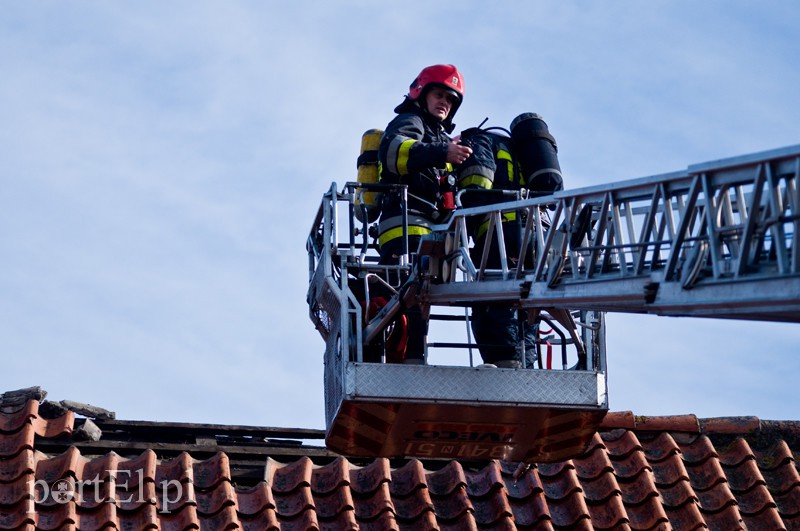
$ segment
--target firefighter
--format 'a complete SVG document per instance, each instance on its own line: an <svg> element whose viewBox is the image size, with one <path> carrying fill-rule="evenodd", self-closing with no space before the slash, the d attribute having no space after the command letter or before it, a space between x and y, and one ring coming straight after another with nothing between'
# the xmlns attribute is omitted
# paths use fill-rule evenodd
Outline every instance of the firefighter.
<svg viewBox="0 0 800 531"><path fill-rule="evenodd" d="M381 258L380 263L384 265L398 264L405 252L416 253L421 237L431 232L431 225L442 220L442 183L452 166L460 164L472 153L472 149L449 137L454 128L453 119L463 100L464 88L463 76L454 65L439 64L424 68L412 82L404 99L393 111L398 114L385 128L378 150L381 183L407 185L408 199L407 247L405 247L401 197L396 193L385 193L382 204L378 240ZM406 311L408 319L408 342L405 355L405 363L424 364L425 338L427 326L417 305L411 305Z"/></svg>
<svg viewBox="0 0 800 531"><path fill-rule="evenodd" d="M462 132L463 142L473 147L473 153L459 170L457 184L459 189L475 190L462 196L463 207L480 206L513 200L515 196L502 191L517 192L522 188L511 154L511 138L474 128ZM521 321L523 312L506 303L495 303L481 302L472 305L471 325L483 362L489 366L508 368L518 368L522 366L519 355L520 327L524 328L524 346L526 354L526 366L532 368L535 356L537 330L533 326ZM478 216L467 221L474 244L469 253L476 266L480 265L485 246L489 245L486 267L490 269L498 269L502 266L496 234L488 234L489 216ZM520 221L515 211L503 213L501 220L503 227L503 245L507 254L509 268L515 268L520 244Z"/></svg>
<svg viewBox="0 0 800 531"><path fill-rule="evenodd" d="M515 192L526 188L531 195L547 195L562 189L563 185L555 140L548 132L546 123L536 113L524 113L512 121L510 137L474 128L462 132L463 142L474 147L474 152L459 169L457 184L460 189L507 191ZM537 358L538 323L527 323L527 312L504 303L475 303L472 308L472 327L484 363L505 368L519 368L521 364L519 350L524 347L526 368L533 368ZM475 244L471 251L472 261L479 265L487 242L489 246L486 266L494 270L502 267L496 235L487 234L489 219L481 217L470 221L471 234ZM502 214L503 242L510 267L514 269L521 246L522 222L517 212L509 211ZM491 193L474 194L473 206L509 201L512 197ZM533 243L528 241L526 259L530 259Z"/></svg>

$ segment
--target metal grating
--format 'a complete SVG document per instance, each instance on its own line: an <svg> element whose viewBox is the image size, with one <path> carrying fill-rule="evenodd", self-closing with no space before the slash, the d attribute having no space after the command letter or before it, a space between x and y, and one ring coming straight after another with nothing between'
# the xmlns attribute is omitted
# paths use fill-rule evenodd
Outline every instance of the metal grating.
<svg viewBox="0 0 800 531"><path fill-rule="evenodd" d="M310 313L313 322L325 341L329 340L333 331L337 330L338 326L341 309L341 295L340 291L331 278L324 275L324 267L318 267L316 271L309 292Z"/></svg>
<svg viewBox="0 0 800 531"><path fill-rule="evenodd" d="M571 371L553 370L476 368L468 367L391 365L348 363L346 369L345 393L347 398L412 399L423 401L467 402L472 404L491 403L528 404L532 403L568 406L606 407L606 384L604 373L592 371Z"/></svg>
<svg viewBox="0 0 800 531"><path fill-rule="evenodd" d="M342 400L342 394L343 384L342 380L343 368L343 362L340 353L341 349L340 344L341 342L338 334L326 342L326 349L324 359L325 402L326 425L329 429L332 422L335 417Z"/></svg>

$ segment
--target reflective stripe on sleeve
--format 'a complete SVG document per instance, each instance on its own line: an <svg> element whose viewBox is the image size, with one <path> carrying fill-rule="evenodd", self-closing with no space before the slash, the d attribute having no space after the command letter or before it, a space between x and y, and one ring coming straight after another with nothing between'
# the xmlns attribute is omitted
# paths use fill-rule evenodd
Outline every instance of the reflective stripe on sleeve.
<svg viewBox="0 0 800 531"><path fill-rule="evenodd" d="M390 172L405 176L408 172L408 167L409 151L411 147L417 140L407 138L399 136L393 139L389 146L387 154L387 164Z"/></svg>

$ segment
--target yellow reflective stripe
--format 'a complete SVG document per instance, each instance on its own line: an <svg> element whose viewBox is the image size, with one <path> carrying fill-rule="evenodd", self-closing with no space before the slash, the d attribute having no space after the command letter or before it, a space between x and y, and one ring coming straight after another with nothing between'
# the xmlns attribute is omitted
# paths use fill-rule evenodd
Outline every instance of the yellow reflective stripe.
<svg viewBox="0 0 800 531"><path fill-rule="evenodd" d="M484 235L488 229L490 219L486 219L477 229L475 237L480 237ZM501 218L502 222L514 221L517 217L516 212L512 211L513 212L507 212L502 214Z"/></svg>
<svg viewBox="0 0 800 531"><path fill-rule="evenodd" d="M513 160L510 153L508 151L500 149L497 153L497 159L507 160L508 173L509 181L513 183L515 178L514 173L514 167Z"/></svg>
<svg viewBox="0 0 800 531"><path fill-rule="evenodd" d="M454 171L454 167L451 162L446 162L445 167L445 171L449 173L451 173Z"/></svg>
<svg viewBox="0 0 800 531"><path fill-rule="evenodd" d="M397 160L397 169L399 175L406 175L408 172L408 168L409 152L412 145L417 141L413 139L409 139L402 142L399 147L398 151Z"/></svg>
<svg viewBox="0 0 800 531"><path fill-rule="evenodd" d="M403 227L397 227L380 234L379 239L379 245L383 245L392 240L403 236ZM415 226L409 226L407 233L410 236L420 236L429 234L433 231L429 227Z"/></svg>
<svg viewBox="0 0 800 531"><path fill-rule="evenodd" d="M460 179L458 183L460 187L466 187L471 185L475 185L479 187L487 189L491 189L493 184L491 179L480 175L470 175L462 179Z"/></svg>

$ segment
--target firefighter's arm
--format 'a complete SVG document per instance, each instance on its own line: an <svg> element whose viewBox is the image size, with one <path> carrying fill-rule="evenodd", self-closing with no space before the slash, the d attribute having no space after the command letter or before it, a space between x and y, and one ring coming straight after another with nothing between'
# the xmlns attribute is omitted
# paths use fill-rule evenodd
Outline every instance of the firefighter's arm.
<svg viewBox="0 0 800 531"><path fill-rule="evenodd" d="M406 175L413 171L418 171L428 168L443 168L447 160L449 142L422 142L424 131L422 119L412 115L398 117L388 125L382 139L379 154L383 168L397 175Z"/></svg>

